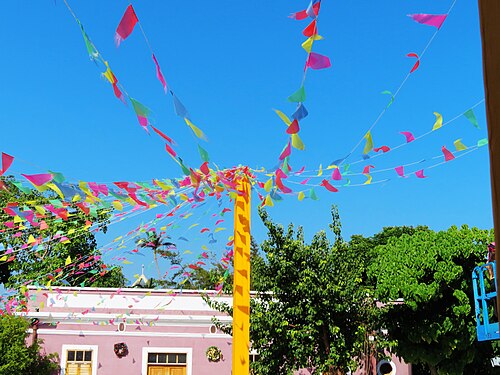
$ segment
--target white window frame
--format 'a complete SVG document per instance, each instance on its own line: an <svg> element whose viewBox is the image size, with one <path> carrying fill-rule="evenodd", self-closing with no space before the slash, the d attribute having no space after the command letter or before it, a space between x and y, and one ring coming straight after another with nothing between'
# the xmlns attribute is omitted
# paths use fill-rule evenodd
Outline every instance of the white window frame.
<svg viewBox="0 0 500 375"><path fill-rule="evenodd" d="M91 361L92 368L92 375L97 375L98 362L97 358L98 358L98 345L78 345L65 344L62 345L61 362L60 364L61 368L61 375L66 375L67 355L67 350L77 350L92 351L92 363Z"/></svg>
<svg viewBox="0 0 500 375"><path fill-rule="evenodd" d="M142 347L142 368L141 375L147 375L148 367L148 353L161 353L182 354L186 354L186 375L192 375L192 348L184 347Z"/></svg>

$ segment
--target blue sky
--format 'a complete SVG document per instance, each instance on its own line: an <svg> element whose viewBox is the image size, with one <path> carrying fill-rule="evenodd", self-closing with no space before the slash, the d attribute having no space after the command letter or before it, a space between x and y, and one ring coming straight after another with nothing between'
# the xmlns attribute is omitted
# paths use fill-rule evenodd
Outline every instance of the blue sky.
<svg viewBox="0 0 500 375"><path fill-rule="evenodd" d="M54 1L19 1L3 3L2 42L4 57L1 61L2 130L0 149L16 157L13 173L39 173L49 170L62 172L68 179L103 182L149 180L153 178L181 177L181 170L170 160L159 137L147 136L138 124L132 111L114 98L110 85L101 78L99 69L88 59L79 28L61 0ZM138 1L133 4L170 86L189 110L192 121L210 137L204 146L216 164L224 168L240 164L271 169L287 140L283 124L271 108L291 114L295 107L285 99L299 87L306 55L300 46L305 39L302 32L308 21L293 21L286 16L307 7L307 1L193 2ZM406 15L410 13L445 13L453 1L380 1L362 0L345 2L323 1L318 27L325 39L314 44L314 51L331 57L331 69L308 72L306 82L308 117L301 122L301 135L307 150L292 153L292 167L314 170L346 155L366 132L387 103L387 97L379 93L385 90L395 91L415 62L405 54L423 51L436 29L415 23ZM394 172L373 174L374 179L391 178L388 182L358 187L346 187L334 194L317 187L318 201L307 199L298 203L296 196L287 197L268 211L277 222L304 225L307 238L330 223L330 204L339 204L346 239L353 234L371 235L390 225L427 225L436 230L463 224L492 228L488 151L485 147L426 172L428 179L398 178ZM426 52L419 69L409 77L395 101L371 132L376 146L397 146L404 140L399 131L411 131L417 136L431 130L436 110L448 121L484 98L477 3L459 0ZM138 29L117 49L113 42L114 32L128 1L73 0L69 2L90 37L130 95L154 110L155 125L176 140L179 152L191 165L201 164L196 147L198 140L189 132L182 119L175 115L170 96L163 95L148 49ZM387 155L367 161L379 170L441 155L441 145L454 151L453 142L460 137L468 147L487 135L483 103L474 109L481 128L477 131L463 116L444 128ZM151 220L146 216L112 228L108 239L133 229L139 220ZM252 234L261 242L266 234L254 211ZM361 159L362 146L355 151L350 162Z"/></svg>

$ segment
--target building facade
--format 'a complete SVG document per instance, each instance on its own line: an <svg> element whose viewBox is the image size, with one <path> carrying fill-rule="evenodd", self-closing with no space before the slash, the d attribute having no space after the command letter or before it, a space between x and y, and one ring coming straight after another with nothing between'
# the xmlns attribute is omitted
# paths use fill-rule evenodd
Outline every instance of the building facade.
<svg viewBox="0 0 500 375"><path fill-rule="evenodd" d="M26 315L34 321L30 331L31 339L35 336L43 340L43 347L46 353L59 353L61 375L198 375L231 374L232 338L217 329L211 319L215 317L223 322L230 322L231 318L209 307L197 291L171 291L134 288L113 289L109 288L83 288L55 287L48 289L29 287L29 311ZM410 367L393 357L392 361L370 361L370 373L361 368L355 374L408 375L412 373ZM219 301L231 304L232 296L219 296ZM216 357L208 360L207 351ZM297 373L310 374L305 368Z"/></svg>

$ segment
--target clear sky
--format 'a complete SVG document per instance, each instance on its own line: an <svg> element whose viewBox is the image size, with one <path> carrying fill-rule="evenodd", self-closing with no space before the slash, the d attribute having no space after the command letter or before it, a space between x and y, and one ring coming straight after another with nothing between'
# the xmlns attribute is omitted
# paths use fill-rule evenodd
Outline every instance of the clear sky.
<svg viewBox="0 0 500 375"><path fill-rule="evenodd" d="M80 30L62 1L19 1L2 3L1 42L4 57L0 62L2 103L0 149L16 157L13 173L42 173L49 170L62 172L70 180L100 181L141 181L182 176L158 137L146 135L137 122L133 112L116 99L109 84L101 78L99 69L88 58ZM220 168L238 165L272 168L287 140L285 126L271 109L277 108L290 115L295 107L286 98L300 87L306 54L301 46L308 21L294 21L286 16L307 7L308 1L201 1L177 2L152 0L133 3L168 83L189 110L192 121L206 133L210 141L202 145ZM323 1L318 24L319 32L325 39L314 44L314 51L331 57L331 69L307 72L306 84L308 117L301 122L301 136L307 150L292 152L293 169L317 170L346 155L364 135L389 101L383 90L396 91L415 62L405 54L422 52L435 32L435 28L418 24L406 16L410 13L446 13L453 1L447 0ZM319 201L289 196L269 210L276 222L303 224L307 238L330 223L330 204L338 204L346 238L353 234L371 235L390 225L427 225L436 230L463 224L492 228L491 200L487 146L426 172L427 179L397 178L396 172L373 174L373 185L344 187L334 194L316 186ZM473 1L458 0L444 25L429 46L418 68L406 81L396 99L372 131L375 146L397 146L405 140L399 131L410 131L416 136L428 132L436 121L433 112L442 113L445 123L484 99L477 4ZM138 29L117 49L113 42L114 32L129 1L70 0L70 5L128 93L154 111L154 124L177 141L179 153L192 165L200 164L196 139L174 111L170 95L164 95L147 47ZM487 136L484 103L474 109L481 128L477 130L462 116L438 131L379 158L368 160L378 170L426 159L422 169L442 160L441 145L454 152L453 142L460 137L467 147ZM262 225L254 214L252 234L260 241L266 237ZM136 224L131 221L111 230L110 237L132 229ZM362 145L353 154L349 162L360 160ZM322 179L312 179L310 184L318 184ZM358 163L358 172L366 163ZM297 185L288 185L298 192ZM389 178L385 183L374 183Z"/></svg>

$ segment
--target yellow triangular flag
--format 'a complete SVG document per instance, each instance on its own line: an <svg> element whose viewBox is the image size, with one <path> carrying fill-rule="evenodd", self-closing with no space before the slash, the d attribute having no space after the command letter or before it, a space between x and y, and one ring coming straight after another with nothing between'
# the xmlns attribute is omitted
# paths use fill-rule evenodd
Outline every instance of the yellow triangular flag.
<svg viewBox="0 0 500 375"><path fill-rule="evenodd" d="M364 175L368 178L367 179L364 184L366 185L367 184L371 184L372 180L372 176L368 174L366 174Z"/></svg>
<svg viewBox="0 0 500 375"><path fill-rule="evenodd" d="M317 40L321 40L323 38L319 35L312 35L314 36L310 37L305 41L301 45L304 50L308 53L310 53L312 49L313 43L313 42Z"/></svg>
<svg viewBox="0 0 500 375"><path fill-rule="evenodd" d="M264 189L266 192L270 192L270 189L271 191L273 181L271 177L264 185Z"/></svg>
<svg viewBox="0 0 500 375"><path fill-rule="evenodd" d="M68 256L65 262L65 266L67 266L72 263L71 257L69 256Z"/></svg>
<svg viewBox="0 0 500 375"><path fill-rule="evenodd" d="M433 113L436 117L436 120L433 126L432 131L433 131L442 127L443 121L442 115L437 112L433 112Z"/></svg>
<svg viewBox="0 0 500 375"><path fill-rule="evenodd" d="M275 109L273 109L276 113L285 123L288 127L291 123L291 121L282 111Z"/></svg>
<svg viewBox="0 0 500 375"><path fill-rule="evenodd" d="M298 194L298 200L301 201L305 198L305 196L304 192L300 191Z"/></svg>
<svg viewBox="0 0 500 375"><path fill-rule="evenodd" d="M456 149L456 151L462 151L467 149L467 148L461 141L461 139L456 139L458 140L454 141L454 145Z"/></svg>
<svg viewBox="0 0 500 375"><path fill-rule="evenodd" d="M185 121L188 126L190 127L197 137L206 141L207 141L207 138L203 131L193 124L189 119L185 118L184 119Z"/></svg>
<svg viewBox="0 0 500 375"><path fill-rule="evenodd" d="M299 134L292 134L291 136L292 142L292 146L297 149L300 150L304 150L305 148L305 147L301 139L298 135Z"/></svg>
<svg viewBox="0 0 500 375"><path fill-rule="evenodd" d="M28 238L28 239L27 243L30 244L35 243L36 241L33 235L30 234Z"/></svg>
<svg viewBox="0 0 500 375"><path fill-rule="evenodd" d="M322 176L323 173L322 164L320 164L319 169L317 176L320 177L318 176Z"/></svg>
<svg viewBox="0 0 500 375"><path fill-rule="evenodd" d="M271 195L267 195L265 199L265 206L273 207L274 205L274 204L270 196Z"/></svg>
<svg viewBox="0 0 500 375"><path fill-rule="evenodd" d="M117 200L113 201L112 203L115 209L119 210L120 212L123 208L123 206L121 202Z"/></svg>
<svg viewBox="0 0 500 375"><path fill-rule="evenodd" d="M366 139L366 143L363 152L363 154L368 154L373 148L373 141L370 130L365 134L364 139Z"/></svg>

